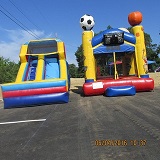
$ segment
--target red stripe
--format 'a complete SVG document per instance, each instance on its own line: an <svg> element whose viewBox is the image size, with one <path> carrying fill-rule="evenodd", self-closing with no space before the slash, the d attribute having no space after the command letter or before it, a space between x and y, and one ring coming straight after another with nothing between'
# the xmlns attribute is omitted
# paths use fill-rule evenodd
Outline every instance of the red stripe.
<svg viewBox="0 0 160 160"><path fill-rule="evenodd" d="M24 90L8 91L3 92L3 96L4 98L13 97L27 96L31 95L35 95L46 94L57 93L66 92L67 90L66 86L62 86L60 87L43 88L33 89Z"/></svg>

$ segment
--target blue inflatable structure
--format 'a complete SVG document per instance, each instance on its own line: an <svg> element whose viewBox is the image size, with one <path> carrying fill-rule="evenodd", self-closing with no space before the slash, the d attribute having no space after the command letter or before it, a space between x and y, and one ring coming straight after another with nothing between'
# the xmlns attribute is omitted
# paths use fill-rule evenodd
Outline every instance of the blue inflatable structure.
<svg viewBox="0 0 160 160"><path fill-rule="evenodd" d="M134 86L111 86L113 87L108 87L106 90L105 95L109 97L124 96L131 96L136 94L136 90Z"/></svg>

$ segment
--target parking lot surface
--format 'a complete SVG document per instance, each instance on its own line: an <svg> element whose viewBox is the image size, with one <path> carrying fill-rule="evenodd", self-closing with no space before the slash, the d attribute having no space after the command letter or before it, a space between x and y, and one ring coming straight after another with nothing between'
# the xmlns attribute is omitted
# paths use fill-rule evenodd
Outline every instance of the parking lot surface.
<svg viewBox="0 0 160 160"><path fill-rule="evenodd" d="M70 94L70 102L66 104L55 104L40 106L20 108L10 109L3 109L3 104L0 100L0 160L158 160L160 156L159 147L160 149L160 87L156 87L153 92L143 92L138 93L134 96L114 97L97 96L87 97L83 97L81 93L81 88L73 89Z"/></svg>

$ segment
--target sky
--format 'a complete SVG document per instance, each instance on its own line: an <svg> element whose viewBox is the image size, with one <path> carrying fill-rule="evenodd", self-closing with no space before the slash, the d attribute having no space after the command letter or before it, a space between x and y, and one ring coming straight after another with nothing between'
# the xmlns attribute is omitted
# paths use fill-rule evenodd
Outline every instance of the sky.
<svg viewBox="0 0 160 160"><path fill-rule="evenodd" d="M160 4L160 0L153 0L155 1L147 0L91 0L1 0L0 3L0 55L13 61L17 63L19 60L19 52L22 44L34 39L38 38L42 39L47 38L58 38L64 42L66 50L67 60L69 64L73 63L77 65L75 53L82 42L82 30L79 23L80 19L84 14L88 14L92 15L95 21L95 25L93 29L94 32L97 33L106 29L109 24L114 28L119 28L123 27L126 28L130 27L128 20L128 14L135 11L140 11L143 16L143 20L141 24L144 28L144 31L150 35L152 40L154 44L160 44L160 10L159 8Z"/></svg>

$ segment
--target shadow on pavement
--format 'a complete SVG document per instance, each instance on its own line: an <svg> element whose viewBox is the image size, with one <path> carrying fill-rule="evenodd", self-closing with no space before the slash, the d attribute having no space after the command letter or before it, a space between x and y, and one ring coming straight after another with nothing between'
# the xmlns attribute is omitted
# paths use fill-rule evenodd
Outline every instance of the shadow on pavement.
<svg viewBox="0 0 160 160"><path fill-rule="evenodd" d="M77 94L78 94L83 97L84 95L83 96L83 91L82 86L74 86L75 88L74 89L70 89L71 91Z"/></svg>

